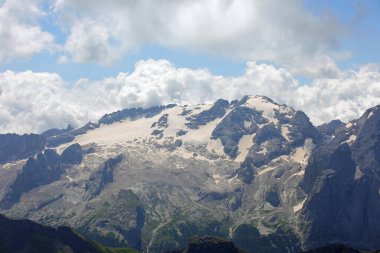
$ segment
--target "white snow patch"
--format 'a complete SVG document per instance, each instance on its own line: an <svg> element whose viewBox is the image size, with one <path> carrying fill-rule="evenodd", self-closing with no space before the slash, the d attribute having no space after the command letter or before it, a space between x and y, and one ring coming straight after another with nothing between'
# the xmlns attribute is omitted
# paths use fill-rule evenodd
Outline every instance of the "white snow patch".
<svg viewBox="0 0 380 253"><path fill-rule="evenodd" d="M289 131L290 125L285 124L281 126L281 133L284 138L288 141L290 142L289 133L291 132Z"/></svg>
<svg viewBox="0 0 380 253"><path fill-rule="evenodd" d="M217 184L223 179L220 174L213 174L212 177L216 185Z"/></svg>
<svg viewBox="0 0 380 253"><path fill-rule="evenodd" d="M66 177L69 181L70 184L73 180L73 178L71 178L68 174Z"/></svg>
<svg viewBox="0 0 380 253"><path fill-rule="evenodd" d="M268 152L267 148L265 146L263 147L260 146L260 149L257 153L259 154L266 155Z"/></svg>
<svg viewBox="0 0 380 253"><path fill-rule="evenodd" d="M297 162L303 165L306 165L308 161L309 157L309 156L315 145L313 144L312 139L308 138L305 141L304 146L296 148L296 149L291 158L292 159Z"/></svg>
<svg viewBox="0 0 380 253"><path fill-rule="evenodd" d="M368 114L367 119L368 119L373 116L373 112L372 111Z"/></svg>
<svg viewBox="0 0 380 253"><path fill-rule="evenodd" d="M298 176L302 176L300 177L304 176L305 172L304 170L300 170L300 171L291 175L288 179L288 180L293 177Z"/></svg>
<svg viewBox="0 0 380 253"><path fill-rule="evenodd" d="M223 146L221 143L220 139L214 140L210 138L213 131L223 118L219 118L203 126L200 126L199 129L189 129L185 124L189 121L185 118L199 113L210 108L213 105L207 104L202 105L190 106L177 106L164 110L159 114L151 118L142 118L135 120L125 120L121 122L116 122L110 125L103 125L100 127L89 131L85 134L77 136L73 142L74 144L76 142L83 146L87 144L94 143L98 145L103 145L110 146L114 144L131 143L137 144L141 142L152 141L163 143L170 139L173 141L179 139L183 141L183 143L188 143L197 145L206 144L208 150L211 152L224 155ZM163 130L163 139L156 139L156 137L151 135L153 129L151 127L153 123L159 121L157 120L165 114L168 114L168 127ZM176 149L180 155L189 158L193 157L193 152L188 152L182 148ZM182 136L176 136L177 130L183 130L188 132ZM192 111L190 115L181 115L184 109ZM196 159L203 159L199 153ZM229 114L231 110L227 110L225 116ZM73 143L67 143L65 147L71 144ZM63 150L63 146L58 148Z"/></svg>
<svg viewBox="0 0 380 253"><path fill-rule="evenodd" d="M355 141L357 137L357 136L353 134L348 138L349 139L343 142L344 143L348 143L346 144L352 145Z"/></svg>
<svg viewBox="0 0 380 253"><path fill-rule="evenodd" d="M227 180L230 185L234 180L236 180L238 176L237 174L236 174L235 176Z"/></svg>
<svg viewBox="0 0 380 253"><path fill-rule="evenodd" d="M133 140L140 137L146 138L150 137L151 131L152 133L151 125L159 119L163 115L159 114L151 118L143 118L133 121L127 120L120 122L114 123L110 125L104 125L96 129L87 132L86 134L77 136L74 140L80 144L80 145L84 145L92 143L105 144L110 145L110 144L126 142L129 140Z"/></svg>
<svg viewBox="0 0 380 253"><path fill-rule="evenodd" d="M346 128L350 128L354 125L350 122L346 124L345 126Z"/></svg>
<svg viewBox="0 0 380 253"><path fill-rule="evenodd" d="M354 180L360 179L360 178L364 175L362 171L361 171L359 166L356 166L355 175L354 176Z"/></svg>
<svg viewBox="0 0 380 253"><path fill-rule="evenodd" d="M249 149L253 144L253 139L256 134L255 132L254 134L250 135L244 135L240 140L238 146L238 155L235 159L235 161L239 162L243 162L245 159L249 151Z"/></svg>
<svg viewBox="0 0 380 253"><path fill-rule="evenodd" d="M259 171L258 170L258 175L261 175L268 172L275 170L277 167L268 166L267 168L266 166L266 168Z"/></svg>
<svg viewBox="0 0 380 253"><path fill-rule="evenodd" d="M185 127L185 123L187 123L186 117L189 117L180 115L183 111L183 107L177 106L175 107L170 109L165 112L168 114L168 127L164 130L163 135L168 137L171 136L175 137L178 130L186 130Z"/></svg>
<svg viewBox="0 0 380 253"><path fill-rule="evenodd" d="M244 121L244 128L246 128L246 129L251 127L252 123L252 122L245 120Z"/></svg>
<svg viewBox="0 0 380 253"><path fill-rule="evenodd" d="M294 206L293 207L293 212L295 213L302 209L302 207L303 207L305 202L307 198L306 198L298 204Z"/></svg>

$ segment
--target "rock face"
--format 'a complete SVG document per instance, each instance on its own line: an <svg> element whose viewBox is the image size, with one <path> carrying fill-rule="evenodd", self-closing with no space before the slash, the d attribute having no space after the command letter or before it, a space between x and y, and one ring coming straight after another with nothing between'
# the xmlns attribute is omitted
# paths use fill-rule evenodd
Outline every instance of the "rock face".
<svg viewBox="0 0 380 253"><path fill-rule="evenodd" d="M42 151L45 145L45 139L43 136L35 134L26 135L8 134L0 134L0 164L14 161L27 158L37 153Z"/></svg>
<svg viewBox="0 0 380 253"><path fill-rule="evenodd" d="M88 182L86 184L86 190L89 194L91 199L95 196L99 195L106 185L113 182L113 175L115 167L120 163L123 157L124 156L120 155L115 158L111 158L106 161L101 167L98 171L94 172L90 177Z"/></svg>
<svg viewBox="0 0 380 253"><path fill-rule="evenodd" d="M380 232L380 196L379 192L380 186L380 105L366 111L361 118L344 125L338 126L329 140L328 139L315 150L305 171L305 177L303 183L303 187L308 195L302 215L302 220L308 221L304 223L305 247L310 248L322 245L331 242L348 242L356 247L373 249L380 248L379 236Z"/></svg>
<svg viewBox="0 0 380 253"><path fill-rule="evenodd" d="M0 200L2 212L12 217L23 217L49 225L68 224L89 237L108 245L131 246L146 252L162 252L185 247L191 235L229 238L238 247L248 252L298 252L336 242L346 243L360 249L378 249L379 220L379 208L380 128L378 107L370 109L359 119L346 124L337 120L315 128L304 113L261 96L247 96L238 101L219 100L214 103L189 106L170 105L143 109L128 109L105 115L99 122L61 133L51 131L47 139L56 138L57 143L26 162L22 160L0 165ZM59 143L60 138L70 138L69 143Z"/></svg>
<svg viewBox="0 0 380 253"><path fill-rule="evenodd" d="M193 129L197 129L201 126L213 121L218 118L222 118L226 113L226 111L229 107L230 103L226 100L220 99L214 103L212 107L197 114L195 114L187 118L189 121L186 125L188 128Z"/></svg>
<svg viewBox="0 0 380 253"><path fill-rule="evenodd" d="M71 145L62 152L61 157L62 162L68 164L79 164L82 162L83 158L82 149L80 145L76 143Z"/></svg>
<svg viewBox="0 0 380 253"><path fill-rule="evenodd" d="M58 180L62 173L62 169L60 165L60 158L58 154L53 150L46 149L43 153L39 153L36 158L29 158L11 186L9 191L1 201L1 207L7 209L20 200L22 194L42 185L45 185Z"/></svg>

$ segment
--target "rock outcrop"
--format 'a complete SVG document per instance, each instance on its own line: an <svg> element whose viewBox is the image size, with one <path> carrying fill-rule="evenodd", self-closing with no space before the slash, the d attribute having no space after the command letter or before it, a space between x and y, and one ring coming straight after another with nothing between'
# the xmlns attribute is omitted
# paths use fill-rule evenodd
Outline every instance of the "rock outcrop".
<svg viewBox="0 0 380 253"><path fill-rule="evenodd" d="M27 158L42 151L45 146L45 139L42 135L32 134L27 135L27 134L22 135L12 134L0 134L0 164L14 161Z"/></svg>

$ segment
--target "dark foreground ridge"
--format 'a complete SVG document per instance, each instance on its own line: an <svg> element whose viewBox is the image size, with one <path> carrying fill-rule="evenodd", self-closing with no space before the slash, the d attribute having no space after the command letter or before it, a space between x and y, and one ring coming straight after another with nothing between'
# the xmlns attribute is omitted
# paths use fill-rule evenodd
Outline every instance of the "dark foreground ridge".
<svg viewBox="0 0 380 253"><path fill-rule="evenodd" d="M40 225L34 222L27 220L12 220L0 214L0 253L19 253L23 252L34 253L69 252L76 253L135 253L135 250L125 248L123 249L117 249L109 248L91 241L84 238L68 227L62 226L63 227L54 228Z"/></svg>
<svg viewBox="0 0 380 253"><path fill-rule="evenodd" d="M65 226L54 228L38 224L29 220L12 220L0 214L0 253L19 253L23 252L34 253L68 252L73 253L139 253L136 250L128 248L109 248L95 242L86 239L70 228ZM207 237L192 236L189 240L187 247L182 250L172 250L165 253L247 253L236 247L234 243L231 241L216 237L206 236ZM380 253L380 251L361 251L342 244L332 244L326 246L310 250L302 253ZM252 253L260 253L258 250Z"/></svg>
<svg viewBox="0 0 380 253"><path fill-rule="evenodd" d="M229 241L221 238L215 237L204 237L192 236L189 240L188 244L186 248L186 249L181 250L177 250L166 252L169 253L244 253L246 252L236 247L232 241Z"/></svg>
<svg viewBox="0 0 380 253"><path fill-rule="evenodd" d="M221 238L215 237L204 237L192 236L189 240L188 245L185 249L181 250L177 250L166 252L169 253L243 253L247 252L236 247L233 242ZM364 251L355 249L343 244L331 244L323 247L318 248L303 252L301 253L379 253L380 251ZM261 253L261 251L255 251L252 253Z"/></svg>
<svg viewBox="0 0 380 253"><path fill-rule="evenodd" d="M305 253L379 253L380 251L363 251L355 249L345 245L339 244L333 244L314 249L304 252Z"/></svg>

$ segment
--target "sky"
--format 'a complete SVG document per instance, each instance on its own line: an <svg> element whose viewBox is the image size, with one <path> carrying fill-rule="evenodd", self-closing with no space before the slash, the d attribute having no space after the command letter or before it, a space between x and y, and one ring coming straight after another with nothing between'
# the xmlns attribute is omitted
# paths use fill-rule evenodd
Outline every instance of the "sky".
<svg viewBox="0 0 380 253"><path fill-rule="evenodd" d="M367 109L380 103L380 0L280 0L111 0L107 1L93 0L0 0L0 133L38 133L51 128L65 128L68 124L80 126L90 121L96 122L103 114L128 107L146 107L170 103L185 104L210 103L220 98L238 99L246 95L266 95L279 103L283 103L305 112L316 126L335 119L347 121L357 118Z"/></svg>

